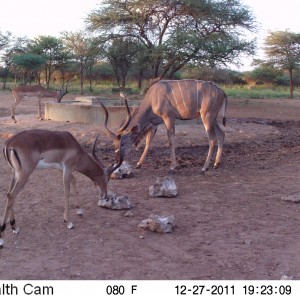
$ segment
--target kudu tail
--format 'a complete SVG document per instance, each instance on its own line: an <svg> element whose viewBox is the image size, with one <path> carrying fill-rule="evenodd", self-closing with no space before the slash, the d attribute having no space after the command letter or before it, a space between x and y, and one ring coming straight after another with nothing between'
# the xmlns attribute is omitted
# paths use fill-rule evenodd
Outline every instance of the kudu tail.
<svg viewBox="0 0 300 300"><path fill-rule="evenodd" d="M226 112L228 99L226 94L224 92L224 98L222 108L223 124L225 127L226 125Z"/></svg>

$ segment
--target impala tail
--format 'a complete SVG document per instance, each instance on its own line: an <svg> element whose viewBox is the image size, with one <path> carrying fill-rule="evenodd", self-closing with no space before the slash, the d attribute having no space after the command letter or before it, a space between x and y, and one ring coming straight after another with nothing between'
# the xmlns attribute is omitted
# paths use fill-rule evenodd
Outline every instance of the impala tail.
<svg viewBox="0 0 300 300"><path fill-rule="evenodd" d="M11 168L19 171L20 169L21 171L21 162L17 152L14 148L9 148L6 146L5 148L4 146L3 153L4 157L8 164Z"/></svg>

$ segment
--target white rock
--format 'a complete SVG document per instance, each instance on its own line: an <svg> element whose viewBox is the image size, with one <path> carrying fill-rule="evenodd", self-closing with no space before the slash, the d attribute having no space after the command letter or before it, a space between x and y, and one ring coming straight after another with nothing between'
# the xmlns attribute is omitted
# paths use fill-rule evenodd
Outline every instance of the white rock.
<svg viewBox="0 0 300 300"><path fill-rule="evenodd" d="M157 178L156 182L151 186L149 188L149 195L152 197L176 197L178 193L176 184L173 178L169 177L166 177L162 178Z"/></svg>
<svg viewBox="0 0 300 300"><path fill-rule="evenodd" d="M282 280L293 280L293 276L281 275L283 276L279 279Z"/></svg>
<svg viewBox="0 0 300 300"><path fill-rule="evenodd" d="M98 205L102 207L115 210L120 210L133 208L132 207L129 197L126 195L124 196L114 197L102 198L98 201Z"/></svg>
<svg viewBox="0 0 300 300"><path fill-rule="evenodd" d="M110 176L111 179L115 179L130 178L134 176L134 173L128 161L123 161L123 162L120 167L113 172Z"/></svg>
<svg viewBox="0 0 300 300"><path fill-rule="evenodd" d="M295 194L281 197L281 200L288 201L290 201L296 203L300 202L300 193L296 194Z"/></svg>
<svg viewBox="0 0 300 300"><path fill-rule="evenodd" d="M133 212L129 210L130 211L128 211L123 215L126 217L133 217L134 216Z"/></svg>
<svg viewBox="0 0 300 300"><path fill-rule="evenodd" d="M170 233L175 225L175 218L173 215L169 216L163 216L155 215L151 214L148 219L143 220L138 226L140 228L147 229L154 232L165 233Z"/></svg>

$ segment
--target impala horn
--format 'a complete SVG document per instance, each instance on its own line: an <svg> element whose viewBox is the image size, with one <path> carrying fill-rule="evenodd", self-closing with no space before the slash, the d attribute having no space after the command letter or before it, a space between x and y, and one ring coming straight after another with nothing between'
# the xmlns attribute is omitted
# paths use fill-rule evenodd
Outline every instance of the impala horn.
<svg viewBox="0 0 300 300"><path fill-rule="evenodd" d="M101 167L104 170L108 177L108 181L110 177L110 176L114 171L120 167L123 162L123 157L120 153L119 156L119 157L118 161L117 161L106 168L96 155L96 147L97 141L99 137L99 134L98 134L93 144L92 151L92 155L95 160Z"/></svg>

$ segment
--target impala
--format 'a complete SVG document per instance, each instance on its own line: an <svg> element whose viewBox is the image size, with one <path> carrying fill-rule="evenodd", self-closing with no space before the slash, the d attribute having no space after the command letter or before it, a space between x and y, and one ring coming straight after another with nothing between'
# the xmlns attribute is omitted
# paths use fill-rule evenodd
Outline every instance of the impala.
<svg viewBox="0 0 300 300"><path fill-rule="evenodd" d="M39 85L31 85L29 86L18 86L12 89L12 94L14 98L14 101L11 107L11 117L14 121L16 124L15 113L15 109L16 107L23 99L28 98L37 98L38 102L38 118L42 120L41 111L41 100L44 98L54 98L59 102L61 101L62 97L66 95L67 93L67 86L64 92L63 85L62 88L58 91L50 91Z"/></svg>
<svg viewBox="0 0 300 300"><path fill-rule="evenodd" d="M214 168L219 168L222 153L225 135L218 123L217 118L219 112L222 107L223 124L225 127L226 121L225 115L227 103L227 97L224 91L215 84L211 82L192 80L161 80L151 85L147 92L138 109L115 136L107 127L107 122L103 125L110 136L114 136L115 152L120 151L123 158L127 155L131 146L139 144L144 136L146 136L146 146L142 155L138 163L138 168L142 165L148 151L150 142L153 138L159 124L164 123L166 127L168 139L171 150L171 163L170 172L173 173L177 165L175 155L175 119L188 120L196 118L200 115L209 139L209 149L207 157L201 172L203 173L208 169L216 142L218 143L218 148Z"/></svg>
<svg viewBox="0 0 300 300"><path fill-rule="evenodd" d="M76 180L72 173L75 171L80 172L92 180L99 190L100 197L107 197L107 184L111 173L121 165L123 159L120 156L118 161L106 168L103 165L97 157L95 152L95 148L98 137L95 140L92 151L93 159L85 152L78 142L69 132L63 131L52 131L35 129L20 132L7 140L3 150L4 156L13 173L12 179L7 196L7 201L2 222L0 229L0 248L4 242L1 238L5 229L9 213L10 213L10 223L14 232L18 233L19 230L16 225L14 213L14 202L18 194L25 185L31 173L36 169L54 168L62 172L63 176L64 192L64 220L67 224L67 228L71 229L74 227L69 218L69 205L70 185L74 187L76 205L78 209L78 214L82 213L79 206L76 189Z"/></svg>

